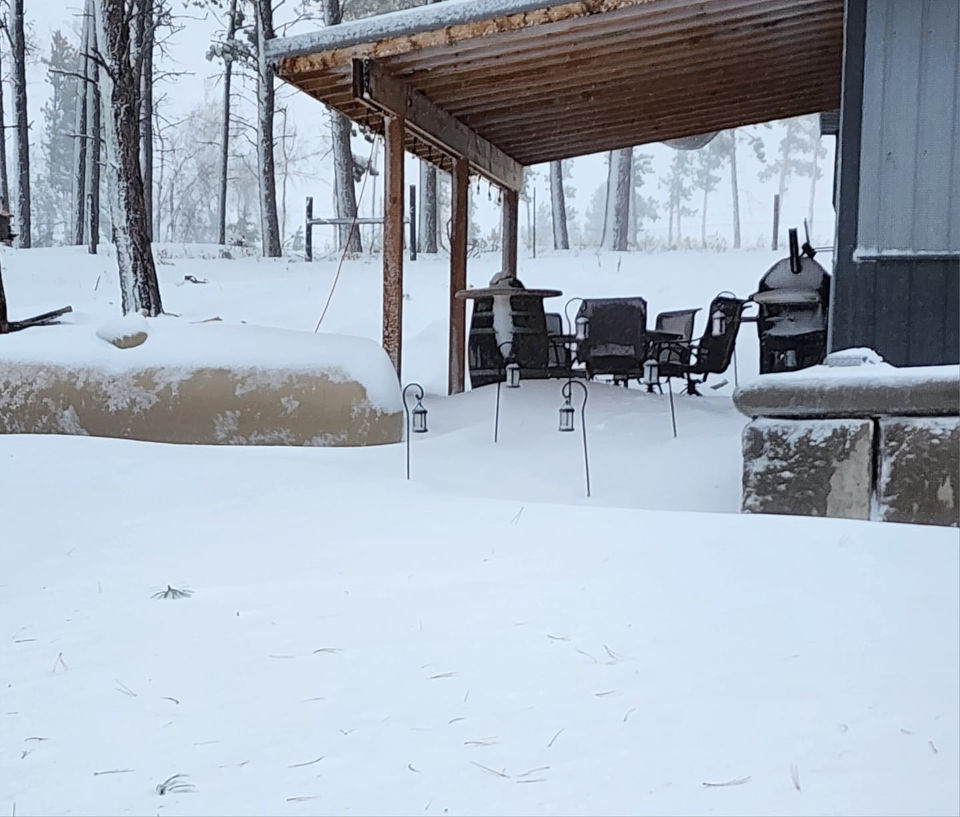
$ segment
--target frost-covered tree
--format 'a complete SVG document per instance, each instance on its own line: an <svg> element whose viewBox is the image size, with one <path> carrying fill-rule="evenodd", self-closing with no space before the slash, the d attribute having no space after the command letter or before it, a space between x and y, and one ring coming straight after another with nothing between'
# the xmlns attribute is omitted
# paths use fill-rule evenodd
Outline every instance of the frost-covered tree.
<svg viewBox="0 0 960 817"><path fill-rule="evenodd" d="M780 141L775 159L764 167L758 175L759 181L767 181L776 176L778 177L778 190L781 212L783 212L785 196L790 178L795 175L803 175L806 161L804 154L807 143L804 132L803 118L795 118L784 121L785 129L784 134Z"/></svg>
<svg viewBox="0 0 960 817"><path fill-rule="evenodd" d="M608 161L607 198L605 212L603 235L601 246L605 250L626 251L628 247L629 227L629 210L631 197L632 159L633 148L625 148L609 152Z"/></svg>
<svg viewBox="0 0 960 817"><path fill-rule="evenodd" d="M6 136L6 129L4 109L4 99L2 57L2 38L0 38L0 210L7 210L10 203L7 163Z"/></svg>
<svg viewBox="0 0 960 817"><path fill-rule="evenodd" d="M551 214L553 229L553 243L554 249L569 249L569 243L564 185L563 180L563 166L561 161L552 161L550 165Z"/></svg>
<svg viewBox="0 0 960 817"><path fill-rule="evenodd" d="M641 191L645 184L645 177L653 173L653 155L634 150L631 172L631 189L629 231L629 243L634 246L640 245L639 235L645 222L656 220L659 216L657 201L653 197L642 195Z"/></svg>
<svg viewBox="0 0 960 817"><path fill-rule="evenodd" d="M334 110L330 110L331 121L332 153L334 165L334 183L337 217L343 219L354 219L358 216L354 174L354 161L351 145L352 125L344 115ZM359 230L353 225L343 224L338 230L340 248L352 253L360 253L362 249ZM322 0L323 18L325 26L332 26L340 24L343 18L341 6L339 0Z"/></svg>
<svg viewBox="0 0 960 817"><path fill-rule="evenodd" d="M71 214L74 202L75 145L84 145L82 154L85 171L85 141L80 135L86 127L85 117L78 123L78 111L85 111L85 106L77 103L82 99L81 90L84 84L77 76L78 52L69 42L60 30L55 30L51 38L49 55L44 61L47 67L47 81L50 86L50 94L42 108L43 133L41 140L41 152L44 162L43 174L38 180L35 206L37 221L36 238L39 245L48 245L56 241L69 241L72 237Z"/></svg>
<svg viewBox="0 0 960 817"><path fill-rule="evenodd" d="M31 247L31 205L29 128L27 98L26 49L24 10L24 0L9 0L9 10L2 24L11 49L15 124L14 128L16 148L17 210L16 214L19 228L17 243L18 247L27 248Z"/></svg>
<svg viewBox="0 0 960 817"><path fill-rule="evenodd" d="M275 100L274 73L266 57L264 45L266 40L274 38L273 0L254 0L257 53L257 153L260 184L260 199L262 255L266 257L278 257L282 254L277 207L274 128Z"/></svg>
<svg viewBox="0 0 960 817"><path fill-rule="evenodd" d="M709 194L715 190L721 179L719 171L725 161L724 150L718 145L716 137L696 152L696 159L692 174L693 183L702 194L701 213L701 247L706 248L707 244L706 233L707 211Z"/></svg>
<svg viewBox="0 0 960 817"><path fill-rule="evenodd" d="M676 244L680 244L682 240L682 216L694 215L695 211L690 208L686 204L691 197L694 189L693 183L694 163L691 151L687 150L677 150L674 154L667 175L660 179L660 186L667 191L667 205L669 221L668 226L668 246L675 246L673 228L676 223Z"/></svg>
<svg viewBox="0 0 960 817"><path fill-rule="evenodd" d="M130 21L139 8L138 0L95 0L98 53L105 104L105 138L108 162L112 169L116 189L111 192L112 218L121 288L122 309L124 313L141 311L150 316L161 314L162 306L150 240L140 162L140 69L133 61L132 36Z"/></svg>

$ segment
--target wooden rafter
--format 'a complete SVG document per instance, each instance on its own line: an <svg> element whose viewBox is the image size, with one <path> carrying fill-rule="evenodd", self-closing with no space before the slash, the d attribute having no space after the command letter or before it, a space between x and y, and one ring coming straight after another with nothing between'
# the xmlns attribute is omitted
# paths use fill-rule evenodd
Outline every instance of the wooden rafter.
<svg viewBox="0 0 960 817"><path fill-rule="evenodd" d="M410 89L406 83L396 78L373 60L357 60L353 64L353 91L355 98L377 111L400 115L398 111L405 110L405 125L408 130L451 158L461 157L469 162L470 169L499 185L516 190L522 188L523 168L519 163L450 114L432 102L421 92Z"/></svg>

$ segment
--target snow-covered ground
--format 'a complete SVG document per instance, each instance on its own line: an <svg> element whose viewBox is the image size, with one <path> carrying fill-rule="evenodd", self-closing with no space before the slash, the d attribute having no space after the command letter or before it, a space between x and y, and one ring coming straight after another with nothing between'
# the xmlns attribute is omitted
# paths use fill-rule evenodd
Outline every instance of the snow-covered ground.
<svg viewBox="0 0 960 817"><path fill-rule="evenodd" d="M667 397L592 383L586 411L593 497L584 498L580 435L557 433L560 383L538 382L502 392L500 442L493 445L494 387L445 398L447 270L442 259L406 264L404 377L425 384L431 432L412 439L412 480L405 482L403 446L351 449L189 447L76 437L0 437L2 538L0 567L0 813L264 814L829 813L960 813L960 598L957 530L835 520L738 515L742 417L731 407L730 384L699 399L677 396L679 438L672 438ZM190 321L211 318L312 331L329 293L337 263L182 258L170 247L160 270L165 307ZM644 295L651 311L702 306L723 289L747 296L775 255L743 254L564 255L521 261L521 279L529 286L557 286L567 295ZM61 250L4 251L1 258L12 319L72 303L72 323L101 325L119 314L114 259ZM379 262L375 259L345 263L321 330L379 338ZM738 343L741 382L757 373L756 333L746 325ZM482 286L498 268L495 256L470 260L470 282ZM35 338L55 357L58 327L26 330L16 343ZM168 587L193 591L185 598L154 598Z"/></svg>

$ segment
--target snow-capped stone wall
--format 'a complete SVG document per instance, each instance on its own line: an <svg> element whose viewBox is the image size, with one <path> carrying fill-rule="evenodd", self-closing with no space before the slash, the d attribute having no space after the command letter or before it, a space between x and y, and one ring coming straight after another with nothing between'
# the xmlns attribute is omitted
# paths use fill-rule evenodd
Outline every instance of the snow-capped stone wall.
<svg viewBox="0 0 960 817"><path fill-rule="evenodd" d="M741 412L753 418L743 434L743 485L742 508L744 512L808 515L960 526L960 369L956 366L893 368L871 353L857 363L848 351L828 356L827 365L790 373L766 375L736 391L734 401Z"/></svg>

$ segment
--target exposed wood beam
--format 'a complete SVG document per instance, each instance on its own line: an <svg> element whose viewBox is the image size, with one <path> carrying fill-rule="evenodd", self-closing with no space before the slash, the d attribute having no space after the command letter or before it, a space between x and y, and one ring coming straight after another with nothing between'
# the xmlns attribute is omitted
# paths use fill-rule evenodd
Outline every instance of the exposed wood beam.
<svg viewBox="0 0 960 817"><path fill-rule="evenodd" d="M724 10L724 24L719 23L716 11L702 15L692 13L689 0L682 0L683 14L655 15L648 11L644 13L641 28L636 19L624 20L611 13L609 24L602 27L596 24L584 31L558 32L556 25L547 30L517 32L498 35L495 47L480 39L483 50L463 48L453 51L437 49L431 51L386 58L382 62L400 78L418 80L423 76L442 76L445 82L462 74L482 70L495 72L509 67L512 61L503 59L507 51L521 53L524 60L546 65L554 58L590 52L601 56L625 42L642 43L643 51L650 54L667 47L682 48L691 58L695 49L712 48L728 37L749 34L756 38L776 37L779 27L799 24L814 28L825 22L828 30L836 28L836 22L842 21L842 4L825 7L823 0L803 0L796 3L796 12L789 15L766 4L761 6L754 0L727 0ZM685 20L683 25L678 25L681 15ZM661 7L659 2L647 8Z"/></svg>
<svg viewBox="0 0 960 817"><path fill-rule="evenodd" d="M495 145L482 137L459 120L432 102L423 94L410 88L373 60L356 60L354 64L353 88L355 97L374 109L395 114L404 110L407 127L440 150L453 156L465 158L473 170L498 185L519 191L523 183L523 167Z"/></svg>
<svg viewBox="0 0 960 817"><path fill-rule="evenodd" d="M403 248L404 162L402 105L398 114L385 116L385 191L382 256L383 264L383 281L382 344L393 364L399 378L401 378L402 328Z"/></svg>
<svg viewBox="0 0 960 817"><path fill-rule="evenodd" d="M456 161L452 178L452 225L450 241L449 339L448 378L448 394L461 393L465 386L465 373L464 369L466 328L466 300L455 298L455 293L466 288L467 260L467 235L469 219L469 165L466 159L461 157Z"/></svg>

